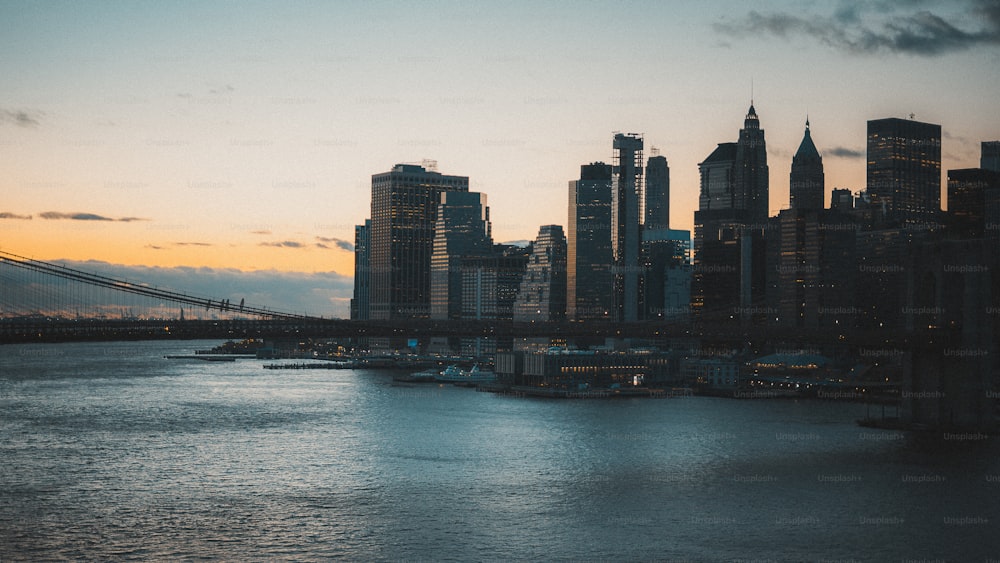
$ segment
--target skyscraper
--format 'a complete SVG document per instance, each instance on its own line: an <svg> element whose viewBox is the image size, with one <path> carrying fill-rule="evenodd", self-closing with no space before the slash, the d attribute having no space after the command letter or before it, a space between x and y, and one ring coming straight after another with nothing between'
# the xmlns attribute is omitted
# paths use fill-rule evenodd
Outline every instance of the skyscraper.
<svg viewBox="0 0 1000 563"><path fill-rule="evenodd" d="M459 319L462 313L461 261L464 257L487 255L492 249L491 226L489 219L489 209L486 205L486 195L474 192L442 192L436 220L431 260L431 319Z"/></svg>
<svg viewBox="0 0 1000 563"><path fill-rule="evenodd" d="M350 304L350 319L355 320L368 320L370 316L370 243L371 220L366 220L364 225L355 225L355 265L353 297Z"/></svg>
<svg viewBox="0 0 1000 563"><path fill-rule="evenodd" d="M908 224L936 225L941 211L941 126L917 121L892 118L868 121L867 154L867 191L886 205L888 219Z"/></svg>
<svg viewBox="0 0 1000 563"><path fill-rule="evenodd" d="M400 318L427 318L430 313L430 271L434 229L442 192L468 192L469 177L444 175L414 164L396 164L391 171L372 176L370 271L371 278L370 297L370 313L372 319L381 320Z"/></svg>
<svg viewBox="0 0 1000 563"><path fill-rule="evenodd" d="M790 205L792 209L814 210L823 208L824 202L824 176L822 159L811 138L809 121L807 119L803 138L797 151L792 160L790 179Z"/></svg>
<svg viewBox="0 0 1000 563"><path fill-rule="evenodd" d="M763 236L768 227L768 208L769 180L764 133L752 102L736 143L721 143L699 166L701 177L699 209L695 214L695 260L692 287L692 304L696 315L704 319L740 318L748 321L755 312L763 310L766 282L766 253Z"/></svg>
<svg viewBox="0 0 1000 563"><path fill-rule="evenodd" d="M565 319L566 303L566 240L561 225L542 225L533 244L531 254L516 298L513 315L515 321L551 321Z"/></svg>
<svg viewBox="0 0 1000 563"><path fill-rule="evenodd" d="M614 264L614 299L613 320L629 322L638 320L641 289L641 282L639 258L641 241L640 227L641 223L640 206L644 193L643 171L643 140L640 135L616 133L614 137L613 146L612 183L612 249Z"/></svg>
<svg viewBox="0 0 1000 563"><path fill-rule="evenodd" d="M769 213L769 177L764 132L760 127L759 119L751 102L743 127L740 131L736 149L734 177L734 195L737 208L746 211L745 219L749 222L765 222Z"/></svg>
<svg viewBox="0 0 1000 563"><path fill-rule="evenodd" d="M611 235L612 221L612 166L601 162L581 166L580 180L569 181L568 233L567 242L567 317L573 320L607 319L613 306L612 292L613 288Z"/></svg>
<svg viewBox="0 0 1000 563"><path fill-rule="evenodd" d="M996 172L1000 172L1000 141L985 141L981 143L981 157L980 168Z"/></svg>
<svg viewBox="0 0 1000 563"><path fill-rule="evenodd" d="M654 155L649 158L646 165L645 210L645 219L644 224L646 228L659 229L668 229L670 220L670 183L669 168L666 157L658 154L654 147Z"/></svg>

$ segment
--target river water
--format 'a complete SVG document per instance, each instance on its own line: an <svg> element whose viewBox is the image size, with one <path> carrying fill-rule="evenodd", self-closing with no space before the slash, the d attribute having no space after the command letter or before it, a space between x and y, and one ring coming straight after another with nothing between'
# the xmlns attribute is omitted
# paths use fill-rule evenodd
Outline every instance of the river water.
<svg viewBox="0 0 1000 563"><path fill-rule="evenodd" d="M1000 558L1000 449L996 440L968 434L934 439L855 426L866 405L813 401L702 398L586 400L520 398L432 384L394 385L388 372L337 370L264 370L260 361L208 362L163 358L213 346L219 342L141 342L0 346L0 560L216 559L237 560L410 560L465 561L513 560L862 561L919 560L978 561Z"/></svg>

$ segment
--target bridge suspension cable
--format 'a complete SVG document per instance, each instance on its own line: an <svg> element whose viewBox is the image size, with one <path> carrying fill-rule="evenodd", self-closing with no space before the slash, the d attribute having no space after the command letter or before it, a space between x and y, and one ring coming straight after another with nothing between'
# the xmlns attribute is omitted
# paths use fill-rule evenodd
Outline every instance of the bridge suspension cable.
<svg viewBox="0 0 1000 563"><path fill-rule="evenodd" d="M67 295L57 296L60 291L51 287L45 290L40 283L25 283L18 293L18 298L28 302L19 304L39 311L44 308L53 309L51 302L57 299L65 299L62 308L67 310L85 301L92 300L93 296L84 297L88 288L102 288L113 293L135 295L171 303L227 313L264 318L285 320L318 319L307 315L283 312L249 304L242 300L237 304L232 304L230 299L216 299L189 294L144 283L128 281L22 256L0 250L0 265L70 281L70 288L60 290ZM12 286L17 282L6 275L0 275L4 286ZM126 305L117 304L123 311ZM10 307L12 303L3 303ZM3 300L10 301L10 297Z"/></svg>

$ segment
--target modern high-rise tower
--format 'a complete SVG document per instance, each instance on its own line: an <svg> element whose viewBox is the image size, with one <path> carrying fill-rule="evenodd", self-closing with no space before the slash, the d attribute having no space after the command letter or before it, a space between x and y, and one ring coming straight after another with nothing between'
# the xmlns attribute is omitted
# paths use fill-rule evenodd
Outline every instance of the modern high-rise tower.
<svg viewBox="0 0 1000 563"><path fill-rule="evenodd" d="M818 152L810 134L810 125L807 118L803 138L797 151L792 160L790 176L790 207L794 209L813 210L822 209L824 205L824 176L822 158Z"/></svg>
<svg viewBox="0 0 1000 563"><path fill-rule="evenodd" d="M996 172L1000 172L1000 141L983 141L981 144L981 157L980 168Z"/></svg>
<svg viewBox="0 0 1000 563"><path fill-rule="evenodd" d="M867 190L886 206L888 219L910 224L936 225L941 211L941 126L917 121L894 118L867 121Z"/></svg>
<svg viewBox="0 0 1000 563"><path fill-rule="evenodd" d="M366 220L364 224L355 226L355 265L353 297L350 304L350 319L355 320L368 320L370 316L370 242L371 220Z"/></svg>
<svg viewBox="0 0 1000 563"><path fill-rule="evenodd" d="M442 192L468 192L469 177L444 175L419 165L398 164L390 171L372 176L370 272L370 314L372 319L379 320L402 318L427 318L430 314L431 258L435 225Z"/></svg>
<svg viewBox="0 0 1000 563"><path fill-rule="evenodd" d="M532 249L514 306L513 317L514 321L552 321L565 319L566 306L566 238L560 225L542 225Z"/></svg>
<svg viewBox="0 0 1000 563"><path fill-rule="evenodd" d="M613 320L631 322L639 319L641 288L640 263L641 231L640 203L644 193L643 140L641 135L616 133L614 137L613 146L612 182L612 222L611 239L614 264L614 295Z"/></svg>
<svg viewBox="0 0 1000 563"><path fill-rule="evenodd" d="M654 148L654 155L649 158L646 165L645 208L645 216L644 227L652 229L669 229L670 215L670 183L669 168L666 157L658 154Z"/></svg>
<svg viewBox="0 0 1000 563"><path fill-rule="evenodd" d="M437 214L431 260L431 319L457 319L462 317L462 301L461 260L470 256L485 256L492 251L491 227L485 194L474 192L442 192Z"/></svg>
<svg viewBox="0 0 1000 563"><path fill-rule="evenodd" d="M567 317L574 320L608 319L613 305L612 292L613 287L611 235L612 221L612 166L601 162L581 166L580 180L569 181L569 199L567 245Z"/></svg>

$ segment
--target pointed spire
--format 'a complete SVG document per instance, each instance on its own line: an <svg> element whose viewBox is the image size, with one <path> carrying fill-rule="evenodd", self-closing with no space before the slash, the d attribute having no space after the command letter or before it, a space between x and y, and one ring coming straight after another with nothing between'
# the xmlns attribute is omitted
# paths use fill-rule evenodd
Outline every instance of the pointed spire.
<svg viewBox="0 0 1000 563"><path fill-rule="evenodd" d="M798 149L793 159L805 159L822 160L811 138L810 127L810 122L807 115L805 126L804 136Z"/></svg>

